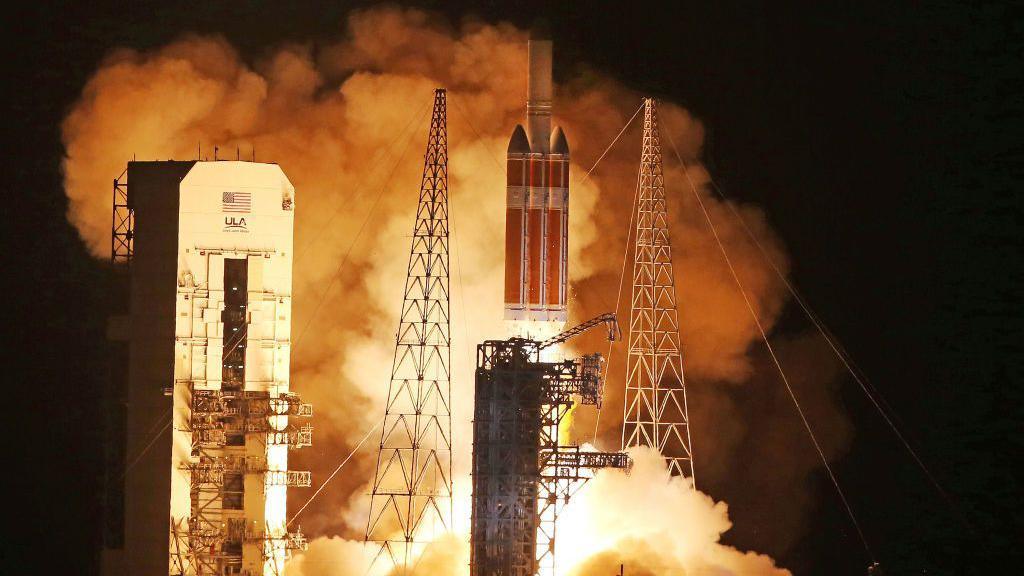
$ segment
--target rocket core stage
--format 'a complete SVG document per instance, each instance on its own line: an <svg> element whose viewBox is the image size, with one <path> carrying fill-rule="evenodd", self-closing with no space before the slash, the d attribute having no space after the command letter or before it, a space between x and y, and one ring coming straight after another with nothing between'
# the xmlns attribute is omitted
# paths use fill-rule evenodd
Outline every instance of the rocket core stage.
<svg viewBox="0 0 1024 576"><path fill-rule="evenodd" d="M568 231L569 146L561 128L551 129L552 91L552 40L531 38L529 42L529 69L526 131L520 124L515 127L508 145L505 265L505 319L562 323L566 322Z"/></svg>

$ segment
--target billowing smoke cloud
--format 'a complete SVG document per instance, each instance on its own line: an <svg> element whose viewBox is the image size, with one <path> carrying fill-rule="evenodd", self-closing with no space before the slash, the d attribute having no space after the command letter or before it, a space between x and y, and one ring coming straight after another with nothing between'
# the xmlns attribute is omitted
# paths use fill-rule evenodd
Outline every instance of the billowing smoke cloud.
<svg viewBox="0 0 1024 576"><path fill-rule="evenodd" d="M770 557L753 553L744 553L719 542L721 535L731 527L726 505L692 488L688 479L671 476L663 458L651 448L635 448L630 450L635 465L631 471L611 470L601 471L574 499L573 506L568 507L559 528L559 561L573 567L570 575L614 574L620 565L626 565L629 575L676 576L705 574L783 576L791 573L777 567Z"/></svg>
<svg viewBox="0 0 1024 576"><path fill-rule="evenodd" d="M307 551L294 557L286 566L287 576L320 576L326 574L343 574L385 576L405 576L399 568L389 570L385 562L374 559L377 551L370 546L364 546L361 541L354 541L341 538L319 538L311 542ZM469 556L468 542L463 538L450 534L439 538L427 546L417 560L415 573L419 574L452 576L468 574Z"/></svg>
<svg viewBox="0 0 1024 576"><path fill-rule="evenodd" d="M526 66L525 33L511 26L468 22L455 29L418 10L375 9L352 14L343 38L331 45L294 44L280 47L253 61L243 59L224 39L190 36L150 53L123 49L110 55L88 83L63 125L68 216L97 258L109 255L110 183L129 159L194 159L201 142L203 157L244 158L278 162L297 188L293 386L316 408L314 447L293 454L293 468L310 468L322 480L376 422L383 410L433 87L448 88L451 202L456 476L462 487L455 509L468 512L467 492L474 344L500 335L505 146L513 125L522 121ZM591 74L559 84L555 120L567 131L574 158L571 198L571 312L580 320L614 307L640 150L636 124L587 180L582 176L640 104L640 95L610 79ZM740 383L750 378L755 357L749 352L758 335L667 143L669 134L686 160L697 163L704 128L686 110L665 102L660 107L686 368L692 383ZM366 482L373 476L373 438L300 520L306 533L321 537L292 567L304 574L321 573L324 563L355 563L362 553L345 540L362 536ZM765 327L772 327L784 303L784 289L724 205L703 186L707 176L697 164L690 171ZM693 404L698 465L711 464L741 442L741 408L730 398L705 394L718 404L712 416L698 402ZM615 447L621 414L621 374L613 371L599 444ZM759 209L736 205L780 267L788 268L784 251ZM722 507L693 494L690 508L717 519L702 541L714 542L728 526ZM642 545L627 539L592 561L638 554ZM705 439L733 426L735 439L704 453ZM593 413L581 410L576 421L581 431L592 425ZM693 565L689 559L665 558L666 566ZM628 272L620 311L628 315ZM455 526L464 534L469 520L459 513ZM739 563L727 565L735 573L772 573L749 571ZM461 554L437 551L438 563ZM307 493L293 491L293 511ZM595 336L578 341L582 348L599 342ZM770 561L756 556L752 563L770 568Z"/></svg>

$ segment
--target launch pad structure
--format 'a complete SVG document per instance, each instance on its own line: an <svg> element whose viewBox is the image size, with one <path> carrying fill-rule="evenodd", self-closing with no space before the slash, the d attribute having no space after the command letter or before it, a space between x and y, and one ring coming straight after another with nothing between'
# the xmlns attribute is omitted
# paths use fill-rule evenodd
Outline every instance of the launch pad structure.
<svg viewBox="0 0 1024 576"><path fill-rule="evenodd" d="M107 482L105 496L103 574L169 574L173 576L280 575L289 552L306 546L301 533L288 532L286 520L287 489L311 485L310 472L287 469L289 450L311 445L312 426L301 422L312 415L312 408L290 390L291 303L294 189L278 165L235 161L132 162L114 183L111 257L130 303L124 314L112 317L108 329L112 352Z"/></svg>
<svg viewBox="0 0 1024 576"><path fill-rule="evenodd" d="M614 326L614 315L604 315L544 342L523 338L487 341L477 347L472 469L473 489L471 528L471 576L533 576L537 574L554 574L557 517L577 489L599 468L627 468L631 463L626 453L586 452L577 445L562 445L559 430L564 418L578 402L587 405L600 404L602 358L598 353L560 361L543 360L542 351L602 322ZM617 328L611 328L610 337L617 335Z"/></svg>
<svg viewBox="0 0 1024 576"><path fill-rule="evenodd" d="M132 162L114 183L110 254L128 289L129 311L111 320L113 400L108 426L118 437L109 451L103 575L167 573L171 576L273 576L281 574L290 551L306 547L302 532L288 532L287 489L311 486L310 472L288 470L288 450L311 445L311 407L290 390L294 189L278 165L226 161ZM595 452L564 441L562 426L574 406L601 404L604 361L599 354L559 360L553 348L592 328L607 325L610 342L619 338L615 314L604 314L546 340L528 337L488 340L477 346L472 454L471 576L555 576L557 519L576 492L599 468L628 469L632 462L625 452ZM396 570L412 574L425 546L453 528L450 287L446 90L436 89L428 139L366 533ZM634 267L622 448L649 445L662 452L674 474L693 477L693 470L656 106L645 100L643 149L637 191ZM507 150L505 319L561 329L567 317L569 148L561 128L551 132L551 41L531 39L526 131L517 125Z"/></svg>

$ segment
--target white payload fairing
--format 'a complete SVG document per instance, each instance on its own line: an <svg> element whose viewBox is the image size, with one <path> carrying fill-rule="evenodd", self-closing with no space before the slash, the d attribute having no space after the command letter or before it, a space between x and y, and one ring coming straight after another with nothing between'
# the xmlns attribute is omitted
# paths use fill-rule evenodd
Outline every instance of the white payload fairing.
<svg viewBox="0 0 1024 576"><path fill-rule="evenodd" d="M569 147L561 127L551 128L553 86L552 79L552 40L531 37L529 44L528 92L526 130L518 124L513 131L508 147L507 164L506 236L505 255L505 320L564 323L567 319L569 160Z"/></svg>

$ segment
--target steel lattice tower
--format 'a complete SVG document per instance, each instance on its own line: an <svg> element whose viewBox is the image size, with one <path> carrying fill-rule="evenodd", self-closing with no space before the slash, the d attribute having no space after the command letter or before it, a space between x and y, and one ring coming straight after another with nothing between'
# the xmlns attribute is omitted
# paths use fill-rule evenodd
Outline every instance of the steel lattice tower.
<svg viewBox="0 0 1024 576"><path fill-rule="evenodd" d="M423 546L451 528L452 507L450 378L449 251L446 109L446 90L436 89L433 110L399 325L388 397L373 487L366 539L381 545L374 562L385 556L395 566L410 574Z"/></svg>
<svg viewBox="0 0 1024 576"><path fill-rule="evenodd" d="M636 212L635 247L622 448L639 445L655 447L664 455L673 474L693 477L693 467L680 339L660 141L655 100L649 98L644 101L643 145L639 176Z"/></svg>

